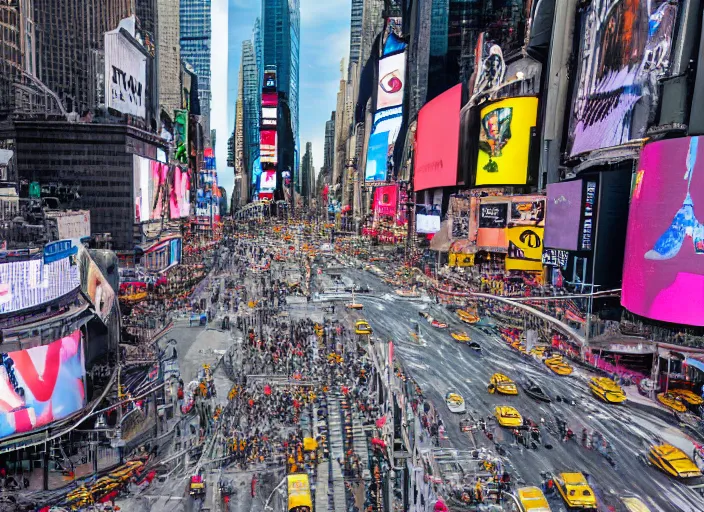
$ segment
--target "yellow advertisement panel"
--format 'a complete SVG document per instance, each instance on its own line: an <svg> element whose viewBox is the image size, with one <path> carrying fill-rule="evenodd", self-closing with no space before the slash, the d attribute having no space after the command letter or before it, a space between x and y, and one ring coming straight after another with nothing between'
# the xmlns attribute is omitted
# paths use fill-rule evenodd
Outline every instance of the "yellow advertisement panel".
<svg viewBox="0 0 704 512"><path fill-rule="evenodd" d="M467 267L474 266L474 262L475 254L456 254L456 265L459 267Z"/></svg>
<svg viewBox="0 0 704 512"><path fill-rule="evenodd" d="M480 113L480 121L479 148L475 184L479 186L488 185L525 185L528 177L528 163L531 127L536 126L538 101L537 97L521 97L519 98L510 98L495 102L482 109Z"/></svg>
<svg viewBox="0 0 704 512"><path fill-rule="evenodd" d="M544 228L534 226L508 227L508 251L505 263L506 270L515 270L542 271L542 264L543 242Z"/></svg>

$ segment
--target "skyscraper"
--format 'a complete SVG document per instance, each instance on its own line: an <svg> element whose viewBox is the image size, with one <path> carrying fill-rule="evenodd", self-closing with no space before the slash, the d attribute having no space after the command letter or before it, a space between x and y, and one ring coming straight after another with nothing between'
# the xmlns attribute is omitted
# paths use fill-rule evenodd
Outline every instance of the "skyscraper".
<svg viewBox="0 0 704 512"><path fill-rule="evenodd" d="M278 90L286 95L291 114L291 118L294 140L298 140L298 131L299 65L300 43L300 11L299 0L262 0L262 14L261 31L263 66L276 66Z"/></svg>
<svg viewBox="0 0 704 512"><path fill-rule="evenodd" d="M323 166L320 173L325 175L325 183L330 184L331 182L331 175L334 162L335 142L334 144L335 136L335 120L336 112L332 111L330 120L326 121L325 127L324 150L324 159Z"/></svg>
<svg viewBox="0 0 704 512"><path fill-rule="evenodd" d="M304 154L301 166L300 178L299 181L300 193L303 199L304 205L308 206L314 186L314 171L313 166L312 143L307 141L306 146L306 150Z"/></svg>
<svg viewBox="0 0 704 512"><path fill-rule="evenodd" d="M260 78L261 73L257 66L253 41L245 40L242 44L242 50L241 67L243 107L243 141L244 167L249 171L259 155L259 145L260 141L259 132L260 128L261 86Z"/></svg>
<svg viewBox="0 0 704 512"><path fill-rule="evenodd" d="M238 196L236 200L236 204L246 201L246 196L247 186L242 187L241 184L248 184L248 178L247 167L245 164L245 125L243 73L243 61L241 61L238 77L238 89L235 110L235 117L233 158L236 188L234 195ZM240 190L236 190L238 182L240 184Z"/></svg>
<svg viewBox="0 0 704 512"><path fill-rule="evenodd" d="M33 76L36 74L35 44L36 40L33 20L34 16L32 0L24 0L20 2L3 3L0 7L0 25L4 29L0 31L0 116L14 108L14 84L20 81L23 71Z"/></svg>
<svg viewBox="0 0 704 512"><path fill-rule="evenodd" d="M211 0L180 0L180 36L181 58L191 65L198 78L198 88L201 112L206 119L204 130L206 134L210 133L209 117L210 113L211 86L210 82L211 78L210 62L211 58Z"/></svg>
<svg viewBox="0 0 704 512"><path fill-rule="evenodd" d="M357 63L360 61L361 55L362 32L364 4L364 0L352 0L351 7L351 21L350 44L349 64L351 68L353 63Z"/></svg>
<svg viewBox="0 0 704 512"><path fill-rule="evenodd" d="M257 76L260 84L263 78L264 63L263 65L263 52L262 35L261 22L260 18L256 18L252 33L252 41L254 49L255 60L259 75Z"/></svg>
<svg viewBox="0 0 704 512"><path fill-rule="evenodd" d="M175 109L180 109L182 104L181 97L182 93L180 76L181 72L180 45L180 23L179 0L158 0L157 6L158 10L158 51L159 101L161 108L173 118Z"/></svg>

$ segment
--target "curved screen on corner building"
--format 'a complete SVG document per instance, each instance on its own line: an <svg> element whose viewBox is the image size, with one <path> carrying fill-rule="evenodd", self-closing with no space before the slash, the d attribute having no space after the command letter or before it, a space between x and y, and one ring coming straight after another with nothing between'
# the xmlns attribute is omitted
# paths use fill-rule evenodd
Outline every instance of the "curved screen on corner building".
<svg viewBox="0 0 704 512"><path fill-rule="evenodd" d="M651 319L680 324L704 326L704 137L692 137L665 140L648 144L642 149L638 170L633 183L625 251L622 293L622 305L634 313Z"/></svg>
<svg viewBox="0 0 704 512"><path fill-rule="evenodd" d="M434 99L421 108L418 115L414 169L414 190L418 191L436 187L453 186L457 184L457 171L459 147L460 117L462 85L457 85Z"/></svg>

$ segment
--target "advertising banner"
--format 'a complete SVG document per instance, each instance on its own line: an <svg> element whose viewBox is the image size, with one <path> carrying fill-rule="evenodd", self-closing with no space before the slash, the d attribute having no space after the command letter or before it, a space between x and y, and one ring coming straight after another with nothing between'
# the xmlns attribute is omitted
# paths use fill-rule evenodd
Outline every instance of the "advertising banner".
<svg viewBox="0 0 704 512"><path fill-rule="evenodd" d="M104 320L110 315L115 298L115 292L85 248L79 247L78 261L81 278L80 282L84 293L88 296L92 303L97 315Z"/></svg>
<svg viewBox="0 0 704 512"><path fill-rule="evenodd" d="M48 211L44 213L48 218L52 218L56 220L58 231L58 235L60 239L79 239L91 236L90 219L90 210L80 210L78 211Z"/></svg>
<svg viewBox="0 0 704 512"><path fill-rule="evenodd" d="M403 102L404 82L405 78L406 56L406 52L396 54L384 57L379 60L379 79L377 93L377 102L376 107L378 111L385 108L401 106Z"/></svg>
<svg viewBox="0 0 704 512"><path fill-rule="evenodd" d="M440 230L441 220L439 215L435 215L417 214L416 219L416 232L418 233L427 234L436 233Z"/></svg>
<svg viewBox="0 0 704 512"><path fill-rule="evenodd" d="M508 250L505 265L506 270L516 270L541 271L543 265L542 261L544 228L538 227L525 227L521 226L508 228Z"/></svg>
<svg viewBox="0 0 704 512"><path fill-rule="evenodd" d="M511 210L509 218L509 226L545 226L545 204L546 198L543 196L511 196Z"/></svg>
<svg viewBox="0 0 704 512"><path fill-rule="evenodd" d="M262 107L277 107L278 103L278 94L275 92L266 92L262 94Z"/></svg>
<svg viewBox="0 0 704 512"><path fill-rule="evenodd" d="M174 133L175 159L182 163L188 163L188 110L174 110Z"/></svg>
<svg viewBox="0 0 704 512"><path fill-rule="evenodd" d="M537 97L519 97L505 99L492 103L481 110L480 119L479 149L476 174L476 186L491 185L526 185L528 178L528 170L531 129L536 125L538 101Z"/></svg>
<svg viewBox="0 0 704 512"><path fill-rule="evenodd" d="M260 131L260 161L263 163L270 163L275 165L277 162L277 132L274 130L264 130Z"/></svg>
<svg viewBox="0 0 704 512"><path fill-rule="evenodd" d="M117 29L104 34L105 57L105 102L107 107L122 113L144 118L146 114L146 77L147 57L136 40L127 36L127 32L123 29Z"/></svg>
<svg viewBox="0 0 704 512"><path fill-rule="evenodd" d="M701 209L704 204L704 142L700 136L665 140L645 145L641 152L637 177L630 204L623 273L622 305L633 313L656 320L687 325L704 326L704 214Z"/></svg>
<svg viewBox="0 0 704 512"><path fill-rule="evenodd" d="M398 189L397 185L389 185L376 188L374 193L373 208L375 212L380 215L390 215L392 216L396 214L397 204Z"/></svg>
<svg viewBox="0 0 704 512"><path fill-rule="evenodd" d="M580 244L581 250L591 250L595 219L594 216L594 207L596 199L596 182L590 181L586 182L585 192L584 207L581 238Z"/></svg>
<svg viewBox="0 0 704 512"><path fill-rule="evenodd" d="M677 3L664 0L594 0L587 6L583 22L583 35L575 90L567 143L568 153L572 156L598 149L615 146L644 137L648 123L658 102L660 86L658 79L668 72L678 9Z"/></svg>
<svg viewBox="0 0 704 512"><path fill-rule="evenodd" d="M262 172L261 176L259 189L260 193L272 193L275 191L277 183L276 170L266 170Z"/></svg>
<svg viewBox="0 0 704 512"><path fill-rule="evenodd" d="M508 245L507 235L506 231L508 222L509 203L507 199L499 200L492 198L486 198L481 200L479 207L479 213L477 239L477 247L490 252L506 252Z"/></svg>
<svg viewBox="0 0 704 512"><path fill-rule="evenodd" d="M544 248L543 253L542 259L543 265L562 268L562 269L566 269L568 263L569 255L568 251L556 249Z"/></svg>
<svg viewBox="0 0 704 512"><path fill-rule="evenodd" d="M82 342L80 330L76 330L72 334L46 345L1 354L3 369L0 373L0 438L20 433L28 432L68 416L84 407L86 394L84 385L85 373Z"/></svg>
<svg viewBox="0 0 704 512"><path fill-rule="evenodd" d="M15 313L25 309L32 308L57 299L77 289L80 285L79 269L74 257L65 257L45 264L43 258L11 262L0 264L0 314Z"/></svg>
<svg viewBox="0 0 704 512"><path fill-rule="evenodd" d="M547 184L547 218L545 232L545 246L551 248L578 251L582 213L583 180L575 180L559 183Z"/></svg>
<svg viewBox="0 0 704 512"><path fill-rule="evenodd" d="M457 85L429 102L421 108L418 114L418 125L416 134L414 190L418 191L430 188L456 185L459 150L460 116L462 85Z"/></svg>
<svg viewBox="0 0 704 512"><path fill-rule="evenodd" d="M169 204L170 218L173 219L188 217L190 213L190 177L188 169L182 169L176 166L173 170L169 187Z"/></svg>
<svg viewBox="0 0 704 512"><path fill-rule="evenodd" d="M381 111L376 113L369 140L365 176L365 182L383 182L387 180L387 174L391 166L391 162L396 140L402 124L402 107L396 107Z"/></svg>
<svg viewBox="0 0 704 512"><path fill-rule="evenodd" d="M450 198L448 214L452 219L452 239L455 240L468 239L469 235L470 213L470 197L451 196Z"/></svg>

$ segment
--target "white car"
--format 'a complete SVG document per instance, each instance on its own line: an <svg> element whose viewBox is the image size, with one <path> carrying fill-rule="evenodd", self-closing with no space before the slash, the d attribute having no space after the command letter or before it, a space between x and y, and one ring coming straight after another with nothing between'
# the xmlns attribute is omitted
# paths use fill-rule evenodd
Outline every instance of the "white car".
<svg viewBox="0 0 704 512"><path fill-rule="evenodd" d="M451 412L456 413L462 413L466 412L465 402L462 396L457 393L453 392L448 392L445 396L446 405Z"/></svg>

